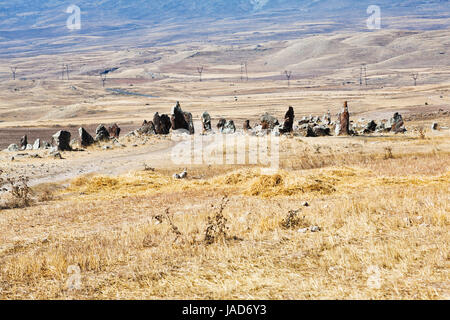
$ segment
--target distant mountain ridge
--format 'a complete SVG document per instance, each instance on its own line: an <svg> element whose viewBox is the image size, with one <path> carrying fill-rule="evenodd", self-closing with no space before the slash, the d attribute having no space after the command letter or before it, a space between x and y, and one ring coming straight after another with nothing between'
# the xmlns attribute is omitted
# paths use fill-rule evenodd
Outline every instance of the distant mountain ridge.
<svg viewBox="0 0 450 320"><path fill-rule="evenodd" d="M223 0L47 0L0 0L0 56L9 56L15 53L45 50L58 50L67 46L78 46L89 37L91 42L86 45L93 44L92 36L98 38L102 45L115 43L118 39L131 38L142 40L138 32L145 33L152 32L152 26L179 26L165 35L165 43L170 39L183 37L189 29L195 29L196 33L218 32L216 30L202 29L202 22L207 20L209 24L219 21L246 19L239 31L239 22L232 32L248 31L258 19L264 19L266 24L279 24L303 21L337 21L340 25L351 29L356 20L360 28L368 16L366 9L375 2L381 9L382 17L415 15L420 16L450 16L449 0L407 0L401 1L391 0ZM71 15L65 11L71 5L77 5L81 10L81 29L69 33L66 27L66 21ZM72 41L58 41L72 36ZM85 38L73 39L77 36ZM254 32L259 31L255 26Z"/></svg>
<svg viewBox="0 0 450 320"><path fill-rule="evenodd" d="M169 19L176 19L183 20L201 17L216 18L248 16L252 14L277 12L285 10L294 11L312 17L323 17L339 15L343 17L362 13L370 5L375 4L381 7L382 12L389 14L423 14L429 12L449 11L449 0L408 0L404 1L372 0L226 0L75 0L71 1L57 0L46 1L38 0L1 0L0 5L0 30L17 29L43 28L64 22L67 18L66 8L73 4L80 6L84 22L92 24L103 23L109 25L116 25L126 21L137 23L160 23Z"/></svg>

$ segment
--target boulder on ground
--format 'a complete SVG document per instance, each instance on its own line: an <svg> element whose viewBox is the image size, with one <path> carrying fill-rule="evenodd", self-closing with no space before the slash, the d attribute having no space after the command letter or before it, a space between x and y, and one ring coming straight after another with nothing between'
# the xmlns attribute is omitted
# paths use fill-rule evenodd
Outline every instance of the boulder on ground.
<svg viewBox="0 0 450 320"><path fill-rule="evenodd" d="M139 135L146 135L155 134L156 132L154 122L150 121L148 123L145 119L141 127L136 130L136 133ZM158 113L156 113L154 119L156 118L159 122L160 121L160 117L159 117Z"/></svg>
<svg viewBox="0 0 450 320"><path fill-rule="evenodd" d="M267 129L272 130L275 126L279 125L279 121L274 117L269 114L267 112L261 116L260 120L262 128L263 129Z"/></svg>
<svg viewBox="0 0 450 320"><path fill-rule="evenodd" d="M285 115L283 127L279 129L280 133L288 133L292 132L293 128L295 114L294 116L294 110L292 106L291 105Z"/></svg>
<svg viewBox="0 0 450 320"><path fill-rule="evenodd" d="M350 127L349 129L350 123L350 118L349 114L347 100L346 102L345 100L344 105L342 112L338 114L338 122L336 126L336 135L350 135Z"/></svg>
<svg viewBox="0 0 450 320"><path fill-rule="evenodd" d="M184 171L182 173L178 174L177 173L173 175L173 178L176 179L183 179L187 178L187 169L184 169Z"/></svg>
<svg viewBox="0 0 450 320"><path fill-rule="evenodd" d="M298 121L298 125L301 125L299 126L306 124L307 124L311 121L310 120L308 117L304 116L301 120Z"/></svg>
<svg viewBox="0 0 450 320"><path fill-rule="evenodd" d="M116 138L118 139L120 135L121 130L119 126L115 123L112 126L108 127L108 132L110 137Z"/></svg>
<svg viewBox="0 0 450 320"><path fill-rule="evenodd" d="M96 132L95 142L96 141L108 141L110 138L110 136L108 131L105 126L106 125L101 124L97 127Z"/></svg>
<svg viewBox="0 0 450 320"><path fill-rule="evenodd" d="M72 149L70 145L71 134L70 132L61 130L56 133L52 136L52 142L57 150L60 151L71 151Z"/></svg>
<svg viewBox="0 0 450 320"><path fill-rule="evenodd" d="M431 128L433 131L438 130L439 130L439 124L436 122L434 122L431 127Z"/></svg>
<svg viewBox="0 0 450 320"><path fill-rule="evenodd" d="M377 123L373 120L369 122L365 127L363 132L367 134L368 133L372 133L376 131L377 127Z"/></svg>
<svg viewBox="0 0 450 320"><path fill-rule="evenodd" d="M10 144L7 149L10 152L14 152L19 151L19 146L16 144Z"/></svg>
<svg viewBox="0 0 450 320"><path fill-rule="evenodd" d="M78 130L82 148L83 147L87 147L91 145L95 142L93 137L82 127L81 126Z"/></svg>
<svg viewBox="0 0 450 320"><path fill-rule="evenodd" d="M312 128L314 135L315 136L317 137L322 136L327 136L331 135L331 130L329 127L322 125L317 125L319 126L315 126Z"/></svg>
<svg viewBox="0 0 450 320"><path fill-rule="evenodd" d="M202 122L203 132L208 132L212 130L211 123L211 118L208 112L205 111L202 115Z"/></svg>
<svg viewBox="0 0 450 320"><path fill-rule="evenodd" d="M51 148L51 144L49 142L45 141L44 140L42 144L44 149L50 149Z"/></svg>

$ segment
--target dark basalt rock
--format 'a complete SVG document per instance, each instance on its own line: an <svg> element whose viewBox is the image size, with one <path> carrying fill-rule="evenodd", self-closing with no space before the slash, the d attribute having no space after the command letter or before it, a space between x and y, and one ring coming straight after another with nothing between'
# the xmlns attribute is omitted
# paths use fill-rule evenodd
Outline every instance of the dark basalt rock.
<svg viewBox="0 0 450 320"><path fill-rule="evenodd" d="M62 151L71 151L72 149L70 145L71 133L67 131L59 131L53 135L52 138L52 143L56 146L57 150Z"/></svg>
<svg viewBox="0 0 450 320"><path fill-rule="evenodd" d="M294 110L292 106L291 105L285 115L283 127L280 129L280 133L289 133L293 131L293 125L295 116L294 114Z"/></svg>
<svg viewBox="0 0 450 320"><path fill-rule="evenodd" d="M116 123L114 124L108 128L108 130L109 136L117 139L119 138L121 130L119 126Z"/></svg>
<svg viewBox="0 0 450 320"><path fill-rule="evenodd" d="M96 132L95 142L96 141L108 141L110 138L109 132L103 124L101 124L97 127Z"/></svg>
<svg viewBox="0 0 450 320"><path fill-rule="evenodd" d="M87 147L91 145L95 142L94 138L83 128L81 126L79 129L79 135L82 147Z"/></svg>

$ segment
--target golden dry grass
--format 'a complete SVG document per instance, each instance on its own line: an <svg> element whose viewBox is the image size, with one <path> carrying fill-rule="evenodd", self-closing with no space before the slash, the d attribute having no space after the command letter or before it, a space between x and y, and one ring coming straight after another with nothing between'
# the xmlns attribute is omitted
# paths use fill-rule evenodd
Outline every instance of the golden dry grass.
<svg viewBox="0 0 450 320"><path fill-rule="evenodd" d="M317 152L317 148L282 150L282 159L297 158L292 168L286 165L276 174L266 175L257 167L240 168L225 171L220 167L193 167L188 180L173 180L170 170L144 171L117 176L100 175L79 177L73 180L67 188L55 190L55 197L28 208L2 211L0 215L0 299L59 299L167 299L171 298L226 299L444 299L450 298L449 265L450 159L448 152L448 139L437 140L418 149L419 140L398 137L375 147L366 146L362 155L356 145L345 147L348 141L338 144L330 150ZM229 200L223 210L227 223L226 236L211 245L205 239L205 231L216 213L224 196ZM69 266L79 266L81 273L81 287L77 290L68 290ZM294 228L284 228L283 223L291 210L297 210L302 223ZM383 151L384 146L392 146L394 157L385 159ZM300 229L313 226L320 226L321 232ZM345 156L338 153L342 149L348 149ZM325 158L324 153L335 154Z"/></svg>

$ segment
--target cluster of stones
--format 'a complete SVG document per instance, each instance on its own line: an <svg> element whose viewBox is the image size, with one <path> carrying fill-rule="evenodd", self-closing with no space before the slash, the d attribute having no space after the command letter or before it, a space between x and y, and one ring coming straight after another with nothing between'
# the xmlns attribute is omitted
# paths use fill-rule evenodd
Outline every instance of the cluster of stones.
<svg viewBox="0 0 450 320"><path fill-rule="evenodd" d="M69 131L61 130L52 135L51 143L45 141L41 141L41 139L36 139L33 145L28 144L28 138L26 135L21 138L19 145L12 144L6 149L9 151L40 150L41 149L49 149L53 152L60 151L72 151L75 141L71 139L71 134ZM116 123L107 128L102 124L96 128L96 135L94 139L83 127L80 127L78 131L80 139L80 145L83 147L87 147L97 142L104 141L108 141L112 139L119 139L121 128Z"/></svg>
<svg viewBox="0 0 450 320"><path fill-rule="evenodd" d="M157 112L153 115L153 120L151 121L144 120L140 128L127 134L127 136L154 135L165 135L169 134L171 130L192 135L195 133L192 114L188 112L184 112L181 107L179 101L172 109L170 116L166 114L160 114Z"/></svg>
<svg viewBox="0 0 450 320"><path fill-rule="evenodd" d="M259 122L252 128L249 120L245 120L243 126L243 132L254 135L265 135L270 133L274 135L293 134L307 137L330 136L333 131L336 136L340 136L389 132L400 133L406 132L403 118L397 111L390 120L383 120L378 123L373 120L361 125L362 119L355 125L351 120L347 101L345 101L342 110L337 116L337 121L332 123L330 111L321 117L315 116L304 117L294 125L295 115L292 105L288 108L282 124L274 117L268 113L261 115ZM182 110L179 102L177 102L170 115L155 113L152 121L144 121L140 127L126 136L155 135L167 135L172 131L191 135L195 133L192 114ZM8 147L8 151L48 149L55 151L71 151L73 143L70 132L62 130L53 135L51 143L37 139L33 145L29 144L27 136L21 138L19 145L13 144ZM112 140L116 142L120 135L121 129L116 123L108 128L101 123L96 129L94 139L82 126L78 129L81 147L87 147L97 142ZM237 131L234 121L230 119L220 118L217 124L217 128L221 134L233 134ZM212 119L209 113L205 111L201 116L203 134L212 133ZM438 130L438 123L432 125L432 130Z"/></svg>
<svg viewBox="0 0 450 320"><path fill-rule="evenodd" d="M294 109L290 106L285 115L283 124L280 124L276 118L267 113L263 114L260 118L260 122L252 130L249 119L245 121L243 127L243 131L256 135L264 135L270 133L274 135L293 134L308 137L331 136L331 135L344 136L362 134L370 134L376 132L381 133L385 132L402 133L406 132L403 119L399 113L395 113L390 120L382 120L379 124L373 120L370 121L362 127L358 127L358 125L354 125L350 118L350 114L347 100L345 101L342 110L337 116L337 120L333 122L329 111L321 117L317 116L305 116L294 126L294 117L295 119Z"/></svg>
<svg viewBox="0 0 450 320"><path fill-rule="evenodd" d="M405 127L404 122L402 115L396 112L391 119L387 120L382 120L377 123L375 120L369 120L364 126L364 119L360 119L357 123L353 125L353 132L360 134L383 133L391 132L396 134L400 133L404 133L407 131Z"/></svg>

